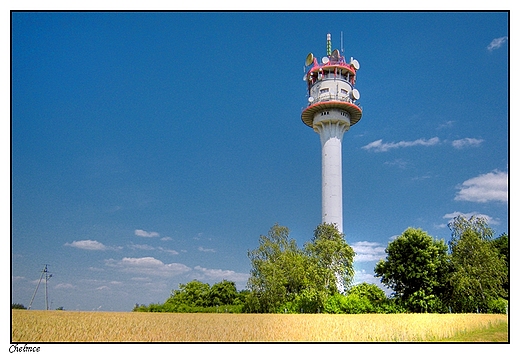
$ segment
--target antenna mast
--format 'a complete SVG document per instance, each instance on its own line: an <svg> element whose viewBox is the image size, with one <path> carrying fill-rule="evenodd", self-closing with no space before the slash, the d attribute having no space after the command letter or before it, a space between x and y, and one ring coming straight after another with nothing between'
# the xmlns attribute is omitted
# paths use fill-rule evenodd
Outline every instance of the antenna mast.
<svg viewBox="0 0 520 354"><path fill-rule="evenodd" d="M343 31L341 31L340 34L340 40L341 44L340 42L341 55L343 56L344 51L343 44Z"/></svg>

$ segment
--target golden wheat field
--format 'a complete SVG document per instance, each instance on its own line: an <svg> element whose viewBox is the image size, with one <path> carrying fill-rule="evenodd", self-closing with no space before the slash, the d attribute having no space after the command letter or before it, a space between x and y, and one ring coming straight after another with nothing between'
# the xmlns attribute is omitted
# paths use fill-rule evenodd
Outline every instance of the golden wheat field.
<svg viewBox="0 0 520 354"><path fill-rule="evenodd" d="M12 339L13 343L36 342L372 342L406 342L442 340L463 332L486 328L509 320L506 315L478 314L380 314L346 315L304 314L300 315L272 314L189 314L122 312L91 312L12 310Z"/></svg>

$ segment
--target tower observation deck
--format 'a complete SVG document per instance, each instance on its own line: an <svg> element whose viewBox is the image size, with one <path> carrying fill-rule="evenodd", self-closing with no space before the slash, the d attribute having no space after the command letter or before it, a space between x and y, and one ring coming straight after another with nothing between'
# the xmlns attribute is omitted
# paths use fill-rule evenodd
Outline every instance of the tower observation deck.
<svg viewBox="0 0 520 354"><path fill-rule="evenodd" d="M338 49L331 51L331 36L327 33L327 55L323 57L320 64L311 52L307 57L305 63L306 67L311 67L303 77L307 84L308 96L308 106L304 108L301 117L302 121L319 134L322 147L322 222L335 225L339 232L343 232L342 189L342 135L361 119L363 109L356 103L360 96L359 92L355 87L357 71L359 67L359 62L351 57L348 63Z"/></svg>

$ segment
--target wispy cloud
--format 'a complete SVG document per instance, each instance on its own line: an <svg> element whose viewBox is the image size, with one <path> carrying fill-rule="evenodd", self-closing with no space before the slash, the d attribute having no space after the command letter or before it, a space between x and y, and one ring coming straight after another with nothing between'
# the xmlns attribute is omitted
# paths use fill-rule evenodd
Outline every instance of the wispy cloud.
<svg viewBox="0 0 520 354"><path fill-rule="evenodd" d="M488 224L493 225L497 225L501 223L497 220L487 215L476 212L464 213L456 211L455 212L446 214L442 218L450 220L454 220L452 219L458 216L462 216L466 218L467 219L471 218L473 216L480 217L486 219Z"/></svg>
<svg viewBox="0 0 520 354"><path fill-rule="evenodd" d="M166 264L159 260L153 257L132 258L124 257L123 259L119 260L110 259L105 261L105 264L110 267L116 268L124 272L148 275L167 277L171 277L189 272L192 269L183 264L175 263Z"/></svg>
<svg viewBox="0 0 520 354"><path fill-rule="evenodd" d="M396 166L401 169L405 169L407 167L408 163L408 162L402 159L397 159L393 161L388 161L383 164L391 166Z"/></svg>
<svg viewBox="0 0 520 354"><path fill-rule="evenodd" d="M489 45L487 47L488 51L492 51L495 50L499 48L507 42L508 38L509 37L506 36L502 37L493 39Z"/></svg>
<svg viewBox="0 0 520 354"><path fill-rule="evenodd" d="M79 241L74 241L71 243L65 243L65 246L68 246L76 248L85 250L102 251L107 250L107 246L97 241L93 240L81 240Z"/></svg>
<svg viewBox="0 0 520 354"><path fill-rule="evenodd" d="M59 283L53 288L56 289L63 289L67 290L72 289L76 289L76 286L73 285L69 283Z"/></svg>
<svg viewBox="0 0 520 354"><path fill-rule="evenodd" d="M497 201L507 203L508 201L508 172L495 171L472 178L465 181L458 188L460 189L455 196L455 200L460 201L468 201L482 203Z"/></svg>
<svg viewBox="0 0 520 354"><path fill-rule="evenodd" d="M419 139L412 141L408 141L392 142L384 143L382 139L377 140L370 143L361 148L369 151L380 152L386 152L392 149L411 147L418 146L433 146L438 145L442 142L438 137L434 137L428 140L424 139ZM451 144L454 148L460 149L468 147L477 147L481 145L484 140L480 139L472 138L465 138L452 141Z"/></svg>
<svg viewBox="0 0 520 354"><path fill-rule="evenodd" d="M158 250L174 255L178 255L180 253L175 250L171 249L166 249L162 247L158 247Z"/></svg>
<svg viewBox="0 0 520 354"><path fill-rule="evenodd" d="M440 124L437 128L438 129L447 129L452 128L455 123L456 122L451 120Z"/></svg>
<svg viewBox="0 0 520 354"><path fill-rule="evenodd" d="M391 149L402 148L406 147L419 146L431 146L439 144L440 140L438 137L435 137L427 140L423 139L419 139L412 141L401 141L396 143L394 142L387 143L383 143L382 139L377 140L362 147L362 149L375 151L376 152L385 152Z"/></svg>
<svg viewBox="0 0 520 354"><path fill-rule="evenodd" d="M135 250L138 250L151 251L155 250L168 253L174 255L180 254L175 250L161 247L155 247L150 245L144 244L133 244L129 245L128 244L128 248Z"/></svg>
<svg viewBox="0 0 520 354"><path fill-rule="evenodd" d="M152 250L156 249L152 246L143 244L132 244L128 246L130 249L139 250L145 250L150 251L148 250Z"/></svg>
<svg viewBox="0 0 520 354"><path fill-rule="evenodd" d="M372 273L367 272L364 268L359 270L355 270L354 280L354 284L364 283L363 282L371 284L381 285L380 280ZM384 287L383 290L385 290Z"/></svg>
<svg viewBox="0 0 520 354"><path fill-rule="evenodd" d="M201 247L198 247L198 250L202 252L217 252L213 249L205 248Z"/></svg>
<svg viewBox="0 0 520 354"><path fill-rule="evenodd" d="M355 242L352 246L356 254L355 259L356 262L363 262L376 261L386 258L385 247L378 243L365 241L361 241L359 242Z"/></svg>
<svg viewBox="0 0 520 354"><path fill-rule="evenodd" d="M136 229L134 233L135 233L136 236L141 237L158 237L159 235L159 233L155 232L148 232L140 229Z"/></svg>
<svg viewBox="0 0 520 354"><path fill-rule="evenodd" d="M210 269L198 266L195 266L193 269L201 273L200 279L208 279L221 281L226 280L237 282L246 282L249 277L249 273L238 273L234 271L230 270L214 269Z"/></svg>
<svg viewBox="0 0 520 354"><path fill-rule="evenodd" d="M465 139L461 139L452 141L452 146L458 149L460 149L468 147L477 147L481 145L481 143L485 140L481 139L469 138L463 138Z"/></svg>

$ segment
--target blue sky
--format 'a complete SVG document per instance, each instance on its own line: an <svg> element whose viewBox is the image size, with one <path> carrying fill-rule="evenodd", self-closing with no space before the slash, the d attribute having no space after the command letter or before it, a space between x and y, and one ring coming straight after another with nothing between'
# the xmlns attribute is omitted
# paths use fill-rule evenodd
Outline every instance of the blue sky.
<svg viewBox="0 0 520 354"><path fill-rule="evenodd" d="M211 284L227 279L244 289L251 265L246 252L257 247L259 237L276 223L287 226L300 247L310 239L321 219L321 154L319 136L301 121L301 112L307 103L303 64L309 51L318 57L326 55L326 33L332 33L332 48L340 48L341 31L345 56L356 58L360 64L357 81L364 116L343 138L343 218L346 241L356 250L356 281L378 282L372 272L389 241L409 227L421 228L437 239L450 239L447 223L457 214L486 216L497 235L509 232L508 204L509 32L507 13L320 12L244 13L165 12L157 13L16 13L12 14L11 215L11 300L28 306L45 263L53 275L48 284L50 306L71 310L130 311L135 304L163 303L178 285L196 279ZM32 307L44 309L44 294L41 286Z"/></svg>

